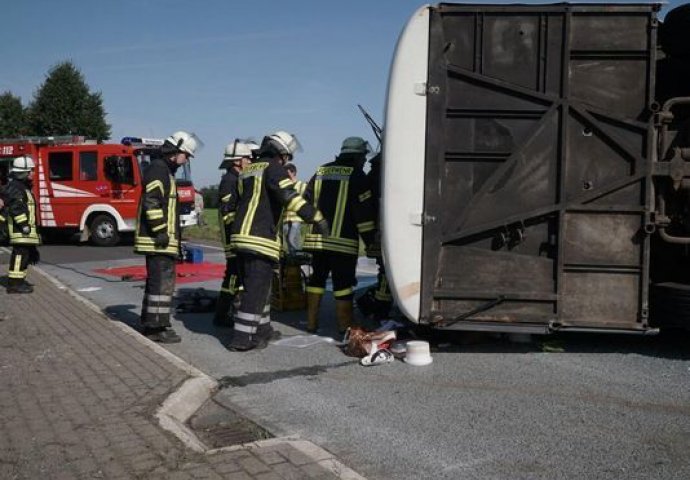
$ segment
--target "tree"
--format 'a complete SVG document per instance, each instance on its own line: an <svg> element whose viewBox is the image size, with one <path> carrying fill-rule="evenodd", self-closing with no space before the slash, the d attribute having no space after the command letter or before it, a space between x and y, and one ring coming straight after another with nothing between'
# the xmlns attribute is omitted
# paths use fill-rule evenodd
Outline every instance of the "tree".
<svg viewBox="0 0 690 480"><path fill-rule="evenodd" d="M25 111L20 98L12 94L10 91L7 91L0 96L0 137L17 137L24 134L26 129Z"/></svg>
<svg viewBox="0 0 690 480"><path fill-rule="evenodd" d="M218 186L207 186L200 189L202 195L204 200L204 208L218 208Z"/></svg>
<svg viewBox="0 0 690 480"><path fill-rule="evenodd" d="M91 93L82 74L72 62L63 62L53 67L49 72L44 83L37 89L31 104L28 108L28 120L31 135L63 135L67 134L82 135L100 142L110 137L110 125L106 123L101 92Z"/></svg>

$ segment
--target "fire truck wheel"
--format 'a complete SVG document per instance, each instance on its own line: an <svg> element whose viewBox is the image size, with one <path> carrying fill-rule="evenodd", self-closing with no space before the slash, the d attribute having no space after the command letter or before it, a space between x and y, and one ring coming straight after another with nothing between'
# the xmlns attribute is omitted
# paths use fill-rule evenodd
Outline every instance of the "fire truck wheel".
<svg viewBox="0 0 690 480"><path fill-rule="evenodd" d="M119 240L119 234L116 221L112 216L105 214L99 214L93 218L89 225L90 235L90 239L95 245L102 246L113 246L117 244Z"/></svg>

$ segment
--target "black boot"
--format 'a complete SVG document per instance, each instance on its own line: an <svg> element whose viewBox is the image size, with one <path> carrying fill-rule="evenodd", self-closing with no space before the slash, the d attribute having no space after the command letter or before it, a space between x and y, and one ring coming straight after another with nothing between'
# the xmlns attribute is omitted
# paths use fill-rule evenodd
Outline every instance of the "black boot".
<svg viewBox="0 0 690 480"><path fill-rule="evenodd" d="M251 350L257 347L257 343L256 336L248 333L235 330L231 340L226 347L228 350L242 352Z"/></svg>
<svg viewBox="0 0 690 480"><path fill-rule="evenodd" d="M6 290L8 294L25 294L32 293L34 289L31 285L29 285L26 281L22 279L10 278L8 281L7 289Z"/></svg>
<svg viewBox="0 0 690 480"><path fill-rule="evenodd" d="M162 327L160 328L145 328L143 332L144 335L151 340L158 343L170 344L175 343L181 343L181 337L171 328Z"/></svg>
<svg viewBox="0 0 690 480"><path fill-rule="evenodd" d="M270 324L262 324L257 327L257 333L255 336L256 349L263 349L267 347L269 342L281 338L282 334L274 329Z"/></svg>
<svg viewBox="0 0 690 480"><path fill-rule="evenodd" d="M217 300L215 315L213 319L213 324L218 327L227 327L231 328L234 326L233 313L234 296L222 293L220 293Z"/></svg>

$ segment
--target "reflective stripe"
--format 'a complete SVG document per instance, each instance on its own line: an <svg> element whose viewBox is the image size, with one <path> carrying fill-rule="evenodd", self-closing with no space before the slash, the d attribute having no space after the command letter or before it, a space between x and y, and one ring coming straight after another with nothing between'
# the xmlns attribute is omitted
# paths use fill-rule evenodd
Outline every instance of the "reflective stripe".
<svg viewBox="0 0 690 480"><path fill-rule="evenodd" d="M168 306L155 306L147 305L146 308L147 313L158 314L169 314L170 312L170 307Z"/></svg>
<svg viewBox="0 0 690 480"><path fill-rule="evenodd" d="M292 212L296 212L301 208L308 202L301 197L302 196L296 195L288 202L287 209L288 210Z"/></svg>
<svg viewBox="0 0 690 480"><path fill-rule="evenodd" d="M18 223L23 223L27 222L28 219L26 214L21 214L13 217L15 222Z"/></svg>
<svg viewBox="0 0 690 480"><path fill-rule="evenodd" d="M167 225L164 223L163 223L156 226L151 227L151 231L156 232L166 229Z"/></svg>
<svg viewBox="0 0 690 480"><path fill-rule="evenodd" d="M156 295L148 294L150 295L146 295L146 298L152 301L157 302L169 302L172 300L172 296L168 295Z"/></svg>
<svg viewBox="0 0 690 480"><path fill-rule="evenodd" d="M232 197L232 194L226 194L228 195L224 195L221 199L221 202L227 203Z"/></svg>
<svg viewBox="0 0 690 480"><path fill-rule="evenodd" d="M336 297L340 297L349 295L353 293L354 289L352 287L348 287L350 288L343 289L336 291L333 292L335 298Z"/></svg>
<svg viewBox="0 0 690 480"><path fill-rule="evenodd" d="M371 198L372 197L372 193L371 191L367 191L363 193L358 196L360 202L363 202Z"/></svg>
<svg viewBox="0 0 690 480"><path fill-rule="evenodd" d="M256 325L251 326L247 325L245 325L236 321L235 320L234 326L234 330L245 333L251 334L255 334L257 330L257 329Z"/></svg>
<svg viewBox="0 0 690 480"><path fill-rule="evenodd" d="M331 230L331 235L335 237L339 237L341 232L344 216L345 209L347 205L349 181L341 181L338 194L335 213Z"/></svg>
<svg viewBox="0 0 690 480"><path fill-rule="evenodd" d="M259 324L262 325L269 324L271 320L270 321L270 316L262 316L259 321Z"/></svg>
<svg viewBox="0 0 690 480"><path fill-rule="evenodd" d="M308 293L319 294L321 295L325 293L325 288L315 287L311 286L307 286L306 288L306 292Z"/></svg>
<svg viewBox="0 0 690 480"><path fill-rule="evenodd" d="M364 233L371 231L375 229L375 222L373 221L366 221L368 222L364 222L357 224L357 228L359 232Z"/></svg>
<svg viewBox="0 0 690 480"><path fill-rule="evenodd" d="M235 315L237 319L238 319L250 322L256 322L260 320L261 316L261 315L254 314L240 311L237 311L236 315Z"/></svg>
<svg viewBox="0 0 690 480"><path fill-rule="evenodd" d="M232 212L223 216L223 221L227 226L227 224L231 224L234 220L236 216L236 212Z"/></svg>
<svg viewBox="0 0 690 480"><path fill-rule="evenodd" d="M286 178L282 180L278 184L281 189L283 189L293 185L294 182L289 178Z"/></svg>
<svg viewBox="0 0 690 480"><path fill-rule="evenodd" d="M152 191L156 189L157 188L159 189L162 195L164 195L164 186L161 180L153 180L147 184L145 188L147 193Z"/></svg>
<svg viewBox="0 0 690 480"><path fill-rule="evenodd" d="M149 220L159 219L163 219L164 214L162 209L156 209L154 210L150 210L146 211L146 215Z"/></svg>

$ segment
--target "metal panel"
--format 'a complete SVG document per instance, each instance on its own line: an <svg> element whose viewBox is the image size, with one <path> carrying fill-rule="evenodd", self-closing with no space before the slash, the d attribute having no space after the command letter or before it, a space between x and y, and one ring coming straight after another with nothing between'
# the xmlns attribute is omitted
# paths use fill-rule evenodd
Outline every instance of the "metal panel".
<svg viewBox="0 0 690 480"><path fill-rule="evenodd" d="M484 323L495 329L501 325L520 324L550 328L608 328L633 331L647 330L647 295L649 240L642 228L649 209L648 166L651 155L648 136L654 76L650 69L655 61L651 25L656 25L653 5L479 5L443 4L431 9L429 64L430 93L428 99L423 252L420 319L433 323L457 319L489 302L491 307L459 321L456 328L471 329Z"/></svg>

